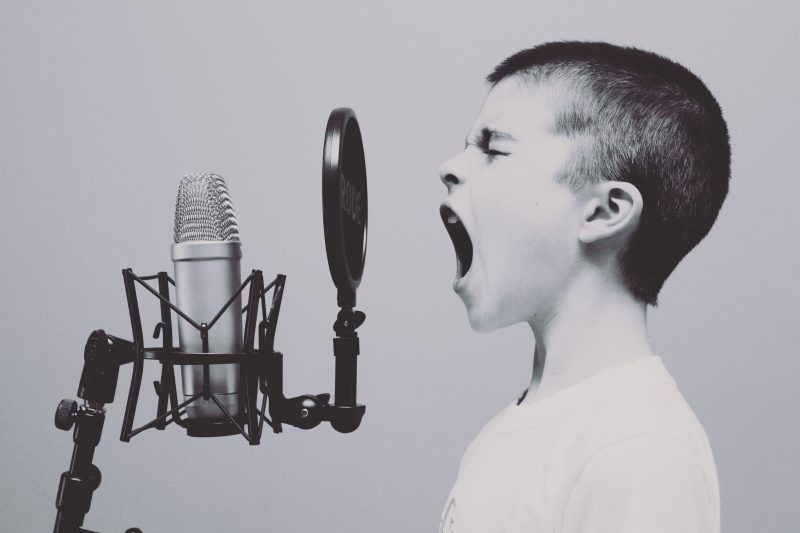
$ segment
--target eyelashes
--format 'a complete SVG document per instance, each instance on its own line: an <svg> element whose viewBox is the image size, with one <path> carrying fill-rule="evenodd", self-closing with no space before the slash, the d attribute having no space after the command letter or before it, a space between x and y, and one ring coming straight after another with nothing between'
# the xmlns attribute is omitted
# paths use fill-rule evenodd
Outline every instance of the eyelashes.
<svg viewBox="0 0 800 533"><path fill-rule="evenodd" d="M488 158L491 163L496 157L510 155L506 152L491 149L490 146L492 136L483 132L482 134L478 133L473 134L465 143L465 149L472 145L477 148Z"/></svg>
<svg viewBox="0 0 800 533"><path fill-rule="evenodd" d="M504 156L508 155L508 153L502 152L496 150L492 150L487 148L482 148L481 150L487 157L490 161L494 160L496 157L500 156Z"/></svg>

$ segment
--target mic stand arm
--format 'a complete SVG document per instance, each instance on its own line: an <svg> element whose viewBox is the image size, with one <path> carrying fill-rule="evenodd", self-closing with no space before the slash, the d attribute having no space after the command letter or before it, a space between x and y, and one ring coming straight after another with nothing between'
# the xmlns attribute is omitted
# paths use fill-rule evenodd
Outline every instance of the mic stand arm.
<svg viewBox="0 0 800 533"><path fill-rule="evenodd" d="M336 334L333 340L333 351L336 358L335 375L335 402L331 406L329 393L314 395L309 394L288 398L284 397L283 384L283 361L282 354L273 350L269 327L263 326L259 344L264 352L271 354L267 360L261 384L261 390L269 399L273 431L279 434L282 430L281 424L286 423L301 429L311 429L327 420L336 431L344 433L355 431L359 426L365 412L365 406L356 403L357 375L357 357L359 353L359 341L356 330L366 319L365 313L344 306L339 312L333 327ZM266 323L274 326L277 320L277 311L280 306L280 293L276 293L278 298L277 303L273 300L273 309Z"/></svg>
<svg viewBox="0 0 800 533"><path fill-rule="evenodd" d="M356 403L357 380L357 357L360 352L359 339L356 330L366 319L366 314L350 307L342 307L333 326L336 336L333 340L333 351L336 358L335 369L335 405L327 407L332 427L339 432L348 433L356 430L359 426L365 411L365 406Z"/></svg>
<svg viewBox="0 0 800 533"><path fill-rule="evenodd" d="M54 533L95 533L81 527L86 514L90 508L93 491L97 489L101 481L101 472L92 462L95 449L99 443L105 418L104 404L113 402L120 366L134 361L134 343L106 334L103 330L95 330L87 341L84 354L84 364L77 395L85 401L79 408L77 401L66 399L61 401L55 413L55 424L57 428L66 431L75 426L73 434L74 447L69 469L61 475L56 502L57 512ZM138 528L130 528L125 533L142 533Z"/></svg>

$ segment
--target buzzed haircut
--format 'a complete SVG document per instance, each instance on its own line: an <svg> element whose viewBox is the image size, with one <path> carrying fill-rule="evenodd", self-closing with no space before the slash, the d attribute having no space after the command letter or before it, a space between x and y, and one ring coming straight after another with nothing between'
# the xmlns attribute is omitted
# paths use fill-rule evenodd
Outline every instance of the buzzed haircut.
<svg viewBox="0 0 800 533"><path fill-rule="evenodd" d="M600 42L547 42L514 54L497 66L487 79L493 85L508 77L516 77L532 86L554 89L556 113L553 132L575 139L576 147L560 179L575 189L606 180L624 181L635 185L642 195L644 204L638 227L618 256L621 277L626 288L638 299L654 306L664 282L684 256L707 234L715 221L728 191L730 172L730 151L728 131L718 103L700 79L684 67L662 56L647 51Z"/></svg>

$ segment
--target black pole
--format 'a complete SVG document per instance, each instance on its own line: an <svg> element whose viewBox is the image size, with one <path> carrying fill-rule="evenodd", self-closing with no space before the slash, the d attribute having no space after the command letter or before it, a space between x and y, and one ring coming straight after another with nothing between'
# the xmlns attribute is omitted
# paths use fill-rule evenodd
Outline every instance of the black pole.
<svg viewBox="0 0 800 533"><path fill-rule="evenodd" d="M129 442L133 424L142 379L143 367L143 351L144 345L141 320L132 269L128 268L122 271L124 282L132 330L134 350L134 358L131 382L123 420L123 426L121 430L120 441Z"/></svg>
<svg viewBox="0 0 800 533"><path fill-rule="evenodd" d="M161 379L158 388L158 394L157 417L161 417L166 414L168 402L171 398L173 409L177 404L177 397L173 365L170 363L162 363ZM166 350L172 350L172 333L170 308L167 302L163 300L160 302L161 320L159 324L162 337L162 347ZM165 300L169 301L169 284L167 272L158 272L158 281L159 293ZM166 428L166 419L159 422L156 426L157 429L162 430Z"/></svg>
<svg viewBox="0 0 800 533"><path fill-rule="evenodd" d="M356 398L357 384L357 358L360 352L359 340L356 330L364 321L366 317L364 313L350 308L342 308L339 313L333 327L336 334L333 340L333 351L336 359L335 366L335 401L331 411L330 419L332 427L339 432L348 433L358 428L365 411L365 406L357 404Z"/></svg>
<svg viewBox="0 0 800 533"><path fill-rule="evenodd" d="M92 408L85 405L75 411L76 402L72 401L69 418L63 415L60 422L57 415L56 425L61 429L69 429L74 421L75 427L73 435L74 446L69 471L62 473L56 500L57 514L53 533L75 533L83 523L86 514L89 510L93 491L100 485L100 471L92 462L94 451L100 440L105 416L103 408ZM59 408L59 413L63 412L69 401L65 400Z"/></svg>

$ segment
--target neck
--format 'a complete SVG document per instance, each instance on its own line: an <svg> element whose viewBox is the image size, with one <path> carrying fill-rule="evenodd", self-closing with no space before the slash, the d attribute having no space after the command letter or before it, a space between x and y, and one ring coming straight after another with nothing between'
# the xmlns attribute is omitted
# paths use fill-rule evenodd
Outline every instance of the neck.
<svg viewBox="0 0 800 533"><path fill-rule="evenodd" d="M646 331L646 304L635 300L627 291L615 286L595 285L589 291L587 286L574 288L548 316L535 316L529 321L535 340L533 379L524 399L524 403L531 403L562 390L606 369L653 354Z"/></svg>

